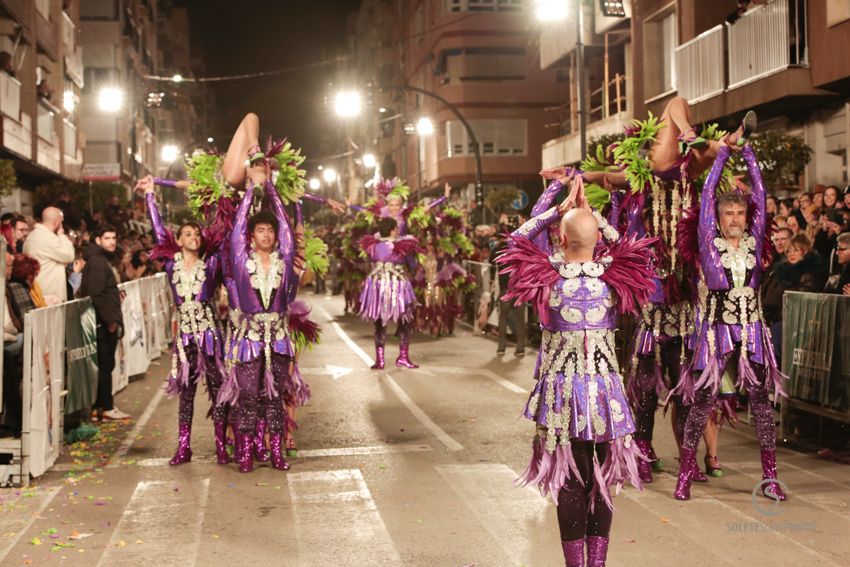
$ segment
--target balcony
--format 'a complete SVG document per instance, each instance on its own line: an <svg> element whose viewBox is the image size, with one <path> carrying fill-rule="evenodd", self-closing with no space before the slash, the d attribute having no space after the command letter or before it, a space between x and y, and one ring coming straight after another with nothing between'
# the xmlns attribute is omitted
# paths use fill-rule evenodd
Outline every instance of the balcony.
<svg viewBox="0 0 850 567"><path fill-rule="evenodd" d="M724 29L723 25L718 25L676 48L675 53L675 67L678 80L678 92L680 96L693 103L715 96L723 92L725 88L724 61Z"/></svg>
<svg viewBox="0 0 850 567"><path fill-rule="evenodd" d="M77 128L73 123L67 120L63 120L63 150L66 157L74 158L77 154Z"/></svg>
<svg viewBox="0 0 850 567"><path fill-rule="evenodd" d="M39 8L36 20L36 35L37 41L42 50L54 61L59 61L59 44L55 22L49 20ZM48 5L48 15L49 13L49 3Z"/></svg>
<svg viewBox="0 0 850 567"><path fill-rule="evenodd" d="M69 17L67 13L63 11L62 14L62 42L64 49L62 50L66 53L70 53L74 52L76 45L76 29L73 20Z"/></svg>
<svg viewBox="0 0 850 567"><path fill-rule="evenodd" d="M794 65L807 65L807 53L805 39L806 14L807 4L806 0L776 0L752 9L742 16L739 21L727 27L729 63L729 90L738 87L786 69Z"/></svg>
<svg viewBox="0 0 850 567"><path fill-rule="evenodd" d="M32 159L32 140L31 117L25 113L21 113L20 122L5 115L1 116L2 122L2 145L7 149L25 158Z"/></svg>
<svg viewBox="0 0 850 567"><path fill-rule="evenodd" d="M31 11L33 8L33 3L29 0L0 0L0 4L6 9L17 22L29 22Z"/></svg>
<svg viewBox="0 0 850 567"><path fill-rule="evenodd" d="M66 50L64 57L66 75L81 89L84 87L84 71L82 51L82 46L77 46L75 50L71 51Z"/></svg>
<svg viewBox="0 0 850 567"><path fill-rule="evenodd" d="M0 72L0 113L11 118L16 121L20 121L21 97L21 83L15 78L4 72Z"/></svg>
<svg viewBox="0 0 850 567"><path fill-rule="evenodd" d="M55 121L57 110L45 101L39 101L37 107L37 150L36 159L37 163L50 170L59 173L61 168L59 140L55 127Z"/></svg>

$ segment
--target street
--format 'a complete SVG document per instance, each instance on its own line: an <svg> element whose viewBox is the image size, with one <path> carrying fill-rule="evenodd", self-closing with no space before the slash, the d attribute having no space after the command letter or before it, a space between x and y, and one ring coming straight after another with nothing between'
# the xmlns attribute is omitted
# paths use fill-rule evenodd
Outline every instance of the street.
<svg viewBox="0 0 850 567"><path fill-rule="evenodd" d="M420 370L396 369L397 339L388 339L386 372L372 371L372 327L353 316L342 317L342 299L306 295L322 328L322 344L302 357L301 369L312 390L312 402L299 412L297 438L300 452L287 473L259 463L252 474L240 474L235 465L215 465L212 424L203 418L209 405L202 389L197 396L192 463L176 467L167 465L176 445L177 400L164 397L161 389L168 366L167 355L144 379L133 382L115 401L134 420L126 424L107 424L100 441L68 446L56 467L28 489L0 489L0 565L122 566L127 565L210 565L551 566L564 565L554 505L531 488L515 488L512 483L528 462L533 426L519 415L530 386L536 351L523 358L495 357L496 343L461 326L453 338L415 337L410 353ZM665 468L642 493L628 486L616 498L608 565L825 565L846 565L850 554L850 479L844 466L785 449L778 450L779 477L788 485L790 498L778 507L751 492L762 476L754 430L745 423L721 432L720 457L727 475L704 484L693 484L693 500L681 503L672 498L677 466L669 420L658 410L655 445Z"/></svg>

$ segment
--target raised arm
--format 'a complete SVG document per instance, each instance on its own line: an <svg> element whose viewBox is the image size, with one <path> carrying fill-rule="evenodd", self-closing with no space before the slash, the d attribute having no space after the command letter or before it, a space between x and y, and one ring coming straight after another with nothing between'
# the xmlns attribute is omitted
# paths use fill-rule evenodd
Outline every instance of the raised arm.
<svg viewBox="0 0 850 567"><path fill-rule="evenodd" d="M247 220L253 198L252 183L248 182L242 200L237 210L233 226L230 235L230 256L235 275L248 259L248 238L246 233L247 229Z"/></svg>
<svg viewBox="0 0 850 567"><path fill-rule="evenodd" d="M525 223L511 234L512 238L522 237L534 242L536 247L536 237L546 232L549 226L560 220L561 215L556 207L552 207L543 213L531 219ZM537 247L548 255L549 249Z"/></svg>
<svg viewBox="0 0 850 567"><path fill-rule="evenodd" d="M722 177L725 165L730 156L730 150L728 146L723 145L719 148L717 156L707 178L702 191L700 209L699 225L697 229L701 260L705 266L714 263L719 264L718 252L714 244L714 239L717 234L716 195L716 189Z"/></svg>
<svg viewBox="0 0 850 567"><path fill-rule="evenodd" d="M743 154L747 167L752 186L751 198L753 205L753 214L750 220L750 231L755 240L755 254L756 260L755 265L757 271L762 264L762 260L763 246L766 228L766 193L756 155L751 146L748 143L743 149Z"/></svg>
<svg viewBox="0 0 850 567"><path fill-rule="evenodd" d="M152 192L146 192L145 197L148 213L150 218L155 240L157 244L161 244L167 241L167 231L161 218L156 201L155 194Z"/></svg>

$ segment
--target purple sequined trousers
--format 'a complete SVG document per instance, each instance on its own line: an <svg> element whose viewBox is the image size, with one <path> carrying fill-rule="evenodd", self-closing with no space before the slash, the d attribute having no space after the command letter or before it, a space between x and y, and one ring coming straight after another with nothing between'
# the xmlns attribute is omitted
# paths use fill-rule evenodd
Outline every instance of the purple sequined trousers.
<svg viewBox="0 0 850 567"><path fill-rule="evenodd" d="M291 361L290 357L273 353L272 358L272 373L276 382L277 395L271 399L265 399L263 385L265 370L265 358L258 358L249 362L237 364L235 370L239 391L238 403L235 409L235 425L238 430L247 435L254 435L257 420L260 415L265 415L268 423L268 430L271 434L284 432L285 419L281 392L285 392L291 389L289 368Z"/></svg>
<svg viewBox="0 0 850 567"><path fill-rule="evenodd" d="M227 407L223 404L217 404L215 401L222 383L222 377L215 356L205 356L204 377L198 376L198 349L194 344L190 344L184 349L190 370L190 376L188 385L183 385L177 382L176 386L178 391L179 399L178 422L192 424L194 412L194 401L198 382L202 377L205 381L211 403L210 415L215 422L222 422L226 419Z"/></svg>

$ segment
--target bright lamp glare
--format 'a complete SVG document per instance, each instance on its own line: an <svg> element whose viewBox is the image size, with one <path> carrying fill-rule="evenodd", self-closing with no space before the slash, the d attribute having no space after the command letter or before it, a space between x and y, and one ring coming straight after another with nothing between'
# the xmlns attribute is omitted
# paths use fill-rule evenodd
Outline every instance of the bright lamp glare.
<svg viewBox="0 0 850 567"><path fill-rule="evenodd" d="M316 190L320 189L321 185L321 183L319 179L314 177L309 180L309 188L312 190Z"/></svg>
<svg viewBox="0 0 850 567"><path fill-rule="evenodd" d="M426 117L422 117L417 121L416 128L417 133L421 136L428 136L432 135L434 131L434 127L433 123L430 119Z"/></svg>
<svg viewBox="0 0 850 567"><path fill-rule="evenodd" d="M335 170L331 168L325 168L322 173L322 176L325 182L330 183L335 182L337 178L337 174Z"/></svg>
<svg viewBox="0 0 850 567"><path fill-rule="evenodd" d="M174 74L171 79L173 82L178 83L182 82L184 79L182 75L178 73L179 74Z"/></svg>
<svg viewBox="0 0 850 567"><path fill-rule="evenodd" d="M542 22L549 22L560 21L566 19L568 14L567 0L536 0L535 13L538 20Z"/></svg>
<svg viewBox="0 0 850 567"><path fill-rule="evenodd" d="M113 113L118 111L122 108L124 100L124 94L121 89L114 87L105 87L98 92L98 107L101 111Z"/></svg>
<svg viewBox="0 0 850 567"><path fill-rule="evenodd" d="M362 103L361 97L359 93L355 91L344 91L336 94L334 100L334 106L335 112L338 116L346 118L356 116L360 114Z"/></svg>
<svg viewBox="0 0 850 567"><path fill-rule="evenodd" d="M172 144L167 144L162 147L161 152L161 157L163 162L170 163L176 161L179 155L179 148Z"/></svg>
<svg viewBox="0 0 850 567"><path fill-rule="evenodd" d="M74 111L76 104L75 97L73 91L68 90L63 92L63 108L69 113Z"/></svg>
<svg viewBox="0 0 850 567"><path fill-rule="evenodd" d="M375 155L370 153L368 153L363 155L362 160L363 166L368 169L372 169L376 166L377 162Z"/></svg>

